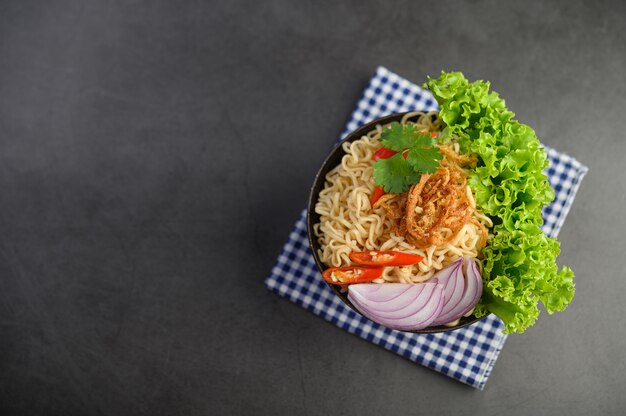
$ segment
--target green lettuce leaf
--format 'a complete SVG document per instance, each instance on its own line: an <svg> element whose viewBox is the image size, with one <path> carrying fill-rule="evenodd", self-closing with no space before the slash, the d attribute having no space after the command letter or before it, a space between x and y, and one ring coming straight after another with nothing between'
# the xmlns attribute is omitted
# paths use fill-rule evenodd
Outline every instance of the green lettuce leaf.
<svg viewBox="0 0 626 416"><path fill-rule="evenodd" d="M505 333L520 332L534 324L539 314L538 304L540 300L549 314L564 310L571 301L574 294L573 272L566 267L559 271L555 261L560 251L558 241L545 235L540 228L542 224L542 208L553 200L554 194L543 171L548 165L546 154L532 128L513 119L514 114L506 108L505 103L496 92L489 92L490 82L478 81L471 83L460 72L442 73L438 79L429 78L424 86L432 92L440 105L440 116L445 124L443 135L457 139L463 152L478 156L477 166L468 175L468 184L472 188L478 208L493 219L495 225L492 231L494 235L483 250L483 295L475 310L475 316L483 316L491 312L501 318L505 325Z"/></svg>

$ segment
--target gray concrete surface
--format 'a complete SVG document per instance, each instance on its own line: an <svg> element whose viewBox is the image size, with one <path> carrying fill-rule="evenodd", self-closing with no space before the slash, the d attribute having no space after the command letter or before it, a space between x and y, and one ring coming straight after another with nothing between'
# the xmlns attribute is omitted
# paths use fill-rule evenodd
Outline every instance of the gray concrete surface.
<svg viewBox="0 0 626 416"><path fill-rule="evenodd" d="M441 2L157 1L4 1L0 3L0 415L115 415L328 414L619 415L626 403L626 344L624 254L626 186L624 125L626 97L626 5L619 1L500 2L496 1ZM484 392L479 392L350 335L265 290L262 283L304 203L314 172L334 142L371 74L381 64L419 84L442 69L463 71L470 79L489 79L521 121L533 126L543 142L577 158L591 168L560 236L563 252L559 260L576 271L577 297L566 313L542 317L537 325L522 336L510 336Z"/></svg>

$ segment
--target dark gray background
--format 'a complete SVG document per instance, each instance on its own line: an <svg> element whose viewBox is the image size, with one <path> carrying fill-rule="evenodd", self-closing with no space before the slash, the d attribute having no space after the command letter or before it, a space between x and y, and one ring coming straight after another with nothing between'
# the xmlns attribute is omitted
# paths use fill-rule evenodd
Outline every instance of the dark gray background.
<svg viewBox="0 0 626 416"><path fill-rule="evenodd" d="M624 249L626 186L624 124L626 98L626 8L621 1L502 2L282 1L152 1L0 2L0 415L248 414L471 414L488 415L623 414L626 401L626 345ZM304 203L313 175L337 137L368 80L380 64L419 84L442 69L463 71L470 79L489 79L521 121L534 127L544 143L573 156L591 167L560 236L563 252L559 259L577 272L577 296L566 313L542 317L526 334L509 338L484 392L477 391L354 337L265 290L262 284Z"/></svg>

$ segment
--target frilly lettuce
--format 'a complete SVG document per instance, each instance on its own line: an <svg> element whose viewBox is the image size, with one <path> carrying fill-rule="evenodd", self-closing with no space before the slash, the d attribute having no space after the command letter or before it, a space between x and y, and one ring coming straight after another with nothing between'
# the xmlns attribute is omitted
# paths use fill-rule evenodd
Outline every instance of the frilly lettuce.
<svg viewBox="0 0 626 416"><path fill-rule="evenodd" d="M539 314L538 303L540 300L549 314L564 310L574 296L573 272L565 266L559 271L555 261L560 251L558 241L545 235L540 228L543 222L541 212L543 207L554 199L554 193L542 171L548 166L546 154L532 128L513 119L514 114L506 108L504 100L495 92L489 92L490 83L478 81L471 83L460 72L442 73L438 79L430 78L424 86L433 93L440 106L440 116L445 124L443 137L456 137L463 152L478 155L478 163L468 176L468 184L472 188L478 208L494 220L493 236L483 250L483 295L475 310L476 316L483 316L491 312L501 318L505 325L505 333L520 332L534 324Z"/></svg>

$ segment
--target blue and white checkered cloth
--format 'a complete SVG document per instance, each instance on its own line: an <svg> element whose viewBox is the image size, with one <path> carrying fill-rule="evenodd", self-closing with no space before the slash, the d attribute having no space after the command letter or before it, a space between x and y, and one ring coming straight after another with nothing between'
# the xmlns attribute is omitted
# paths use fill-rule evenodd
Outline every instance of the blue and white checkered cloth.
<svg viewBox="0 0 626 416"><path fill-rule="evenodd" d="M452 332L432 334L417 334L395 331L373 322L359 315L346 306L322 280L308 245L305 210L301 214L270 275L265 282L266 287L347 331L423 365L477 388L483 389L507 337L502 332L504 324L492 314L474 324ZM415 110L436 110L438 105L430 93L380 66L360 99L341 137L374 119L388 114ZM545 171L556 194L555 201L544 209L544 231L551 236L556 236L563 223L587 168L573 158L546 147L550 167Z"/></svg>

